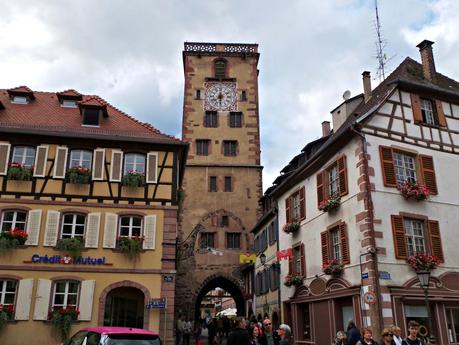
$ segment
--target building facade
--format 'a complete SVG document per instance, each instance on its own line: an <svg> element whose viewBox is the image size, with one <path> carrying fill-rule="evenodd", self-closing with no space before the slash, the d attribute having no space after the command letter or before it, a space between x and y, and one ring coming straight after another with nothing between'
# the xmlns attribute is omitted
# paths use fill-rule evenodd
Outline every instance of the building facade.
<svg viewBox="0 0 459 345"><path fill-rule="evenodd" d="M72 333L83 327L109 325L139 327L158 331L168 344L172 340L175 279L175 244L177 221L178 190L181 184L187 149L187 143L161 133L150 125L138 121L114 107L98 96L85 96L73 90L55 93L31 91L27 86L0 91L0 210L1 214L0 259L0 303L12 310L11 319L1 331L1 338L10 344L42 344L59 341L59 335L50 322L54 312L76 309L80 312L71 327ZM150 301L166 298L164 309L152 309ZM26 240L11 241L26 232Z"/></svg>
<svg viewBox="0 0 459 345"><path fill-rule="evenodd" d="M184 179L184 201L181 215L178 266L179 276L176 293L178 304L177 313L185 313L191 316L198 316L200 301L207 292L216 287L222 287L234 297L240 315L245 315L244 283L239 265L241 253L251 250L250 229L256 221L259 210L258 201L261 196L261 180L258 93L258 46L254 44L185 43L183 58L185 82L182 139L190 144L190 152L187 163L187 172Z"/></svg>

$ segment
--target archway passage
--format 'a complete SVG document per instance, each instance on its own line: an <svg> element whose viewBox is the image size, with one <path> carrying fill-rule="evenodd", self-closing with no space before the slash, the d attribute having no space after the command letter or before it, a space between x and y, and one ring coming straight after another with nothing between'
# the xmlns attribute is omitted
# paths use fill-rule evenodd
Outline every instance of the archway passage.
<svg viewBox="0 0 459 345"><path fill-rule="evenodd" d="M142 291L136 288L130 287L120 287L112 290L108 293L105 304L104 315L104 326L114 326L127 327L144 328L144 305L145 297Z"/></svg>
<svg viewBox="0 0 459 345"><path fill-rule="evenodd" d="M228 279L223 277L215 277L204 284L201 288L196 298L195 303L195 311L194 315L196 320L201 317L201 303L206 295L211 291L218 288L227 292L235 302L238 316L245 316L245 302L242 291L240 289L235 283Z"/></svg>

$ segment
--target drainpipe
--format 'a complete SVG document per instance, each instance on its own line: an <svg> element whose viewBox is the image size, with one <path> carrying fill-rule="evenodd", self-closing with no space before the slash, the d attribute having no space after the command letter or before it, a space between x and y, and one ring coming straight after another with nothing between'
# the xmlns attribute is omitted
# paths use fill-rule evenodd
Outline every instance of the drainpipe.
<svg viewBox="0 0 459 345"><path fill-rule="evenodd" d="M378 257L377 255L374 224L374 207L371 192L370 179L368 171L369 166L367 156L367 142L364 134L357 129L353 126L351 126L351 130L361 138L363 150L364 157L363 158L363 165L366 187L365 191L368 204L368 212L370 220L370 231L372 235L370 238L370 246L367 253L360 255L360 270L362 270L361 261L362 255L372 255L372 260L370 261L372 268L375 273L375 293L377 297L377 302L376 307L378 311L379 321L379 331L375 334L380 334L380 333L384 327L382 311L382 303L380 282L379 278ZM363 282L362 276L361 281Z"/></svg>

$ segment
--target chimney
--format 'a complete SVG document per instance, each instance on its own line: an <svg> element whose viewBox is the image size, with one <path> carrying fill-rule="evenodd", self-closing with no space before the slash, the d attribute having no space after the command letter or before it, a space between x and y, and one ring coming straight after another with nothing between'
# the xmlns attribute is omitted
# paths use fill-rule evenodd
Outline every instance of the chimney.
<svg viewBox="0 0 459 345"><path fill-rule="evenodd" d="M325 137L329 135L331 131L330 128L330 122L328 121L323 121L322 124L322 136Z"/></svg>
<svg viewBox="0 0 459 345"><path fill-rule="evenodd" d="M421 58L424 78L432 82L435 81L436 73L435 65L434 60L432 46L434 42L428 40L424 40L419 44L417 46L420 51Z"/></svg>
<svg viewBox="0 0 459 345"><path fill-rule="evenodd" d="M371 82L370 73L369 71L365 71L362 73L363 85L364 95L364 99L365 103L367 103L371 96Z"/></svg>

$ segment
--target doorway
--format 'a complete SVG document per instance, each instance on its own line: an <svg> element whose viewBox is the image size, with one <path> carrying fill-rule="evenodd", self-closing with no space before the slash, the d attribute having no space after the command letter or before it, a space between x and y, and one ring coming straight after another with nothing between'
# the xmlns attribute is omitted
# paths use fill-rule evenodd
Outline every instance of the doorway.
<svg viewBox="0 0 459 345"><path fill-rule="evenodd" d="M143 292L138 289L131 287L122 287L111 290L108 294L106 299L104 315L104 326L111 326L128 327L143 328L144 324L144 304L145 298Z"/></svg>

